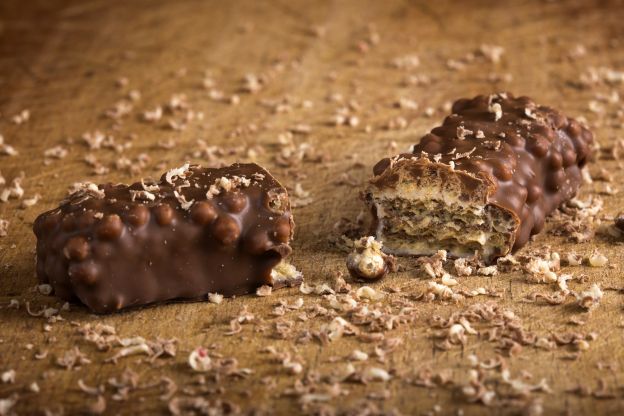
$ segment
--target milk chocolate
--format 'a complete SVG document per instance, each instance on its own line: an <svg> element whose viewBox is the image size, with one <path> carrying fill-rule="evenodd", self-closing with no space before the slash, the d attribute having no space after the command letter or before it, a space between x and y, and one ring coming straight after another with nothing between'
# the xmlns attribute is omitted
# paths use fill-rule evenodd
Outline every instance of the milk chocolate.
<svg viewBox="0 0 624 416"><path fill-rule="evenodd" d="M201 299L211 292L227 296L251 293L262 285L283 286L294 281L273 269L291 252L290 242L294 227L287 191L266 170L255 164L235 164L228 167L215 169L186 165L165 173L158 182L138 182L129 186L120 184L82 184L57 208L42 214L35 220L34 231L37 237L37 274L40 281L51 285L56 295L68 301L79 301L96 313L107 313L130 307L178 299Z"/></svg>
<svg viewBox="0 0 624 416"><path fill-rule="evenodd" d="M365 194L366 201L373 212L375 233L388 252L399 255L431 255L442 248L454 257L471 257L476 254L489 263L525 245L531 236L543 230L546 217L563 202L573 197L582 183L581 170L591 156L593 135L585 126L553 109L536 104L528 97L515 97L507 92L488 96L483 95L470 99L460 99L453 104L451 115L413 146L412 152L381 160L373 169L374 175Z"/></svg>

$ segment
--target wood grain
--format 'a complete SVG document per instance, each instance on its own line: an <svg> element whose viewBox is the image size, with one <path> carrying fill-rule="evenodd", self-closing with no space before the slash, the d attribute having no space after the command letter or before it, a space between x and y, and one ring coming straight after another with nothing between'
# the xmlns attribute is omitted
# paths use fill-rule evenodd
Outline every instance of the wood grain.
<svg viewBox="0 0 624 416"><path fill-rule="evenodd" d="M347 337L322 347L317 341L299 344L273 338L271 308L280 298L292 302L302 295L295 289L279 291L269 298L243 297L215 305L207 303L173 304L96 317L77 305L60 315L66 319L44 330L45 319L28 315L23 303L30 300L32 310L61 305L56 299L35 293L32 222L37 214L58 204L70 184L79 181L131 181L139 175L113 169L103 177L94 177L83 159L87 151L79 137L96 129L114 136L118 143L132 143L123 154L132 159L145 152L152 158L140 175L149 176L189 160L206 164L211 161L190 156L198 139L226 148L245 146L265 149L255 157L292 189L299 182L314 201L295 211L297 230L292 261L313 285L344 269L344 255L327 241L340 217L355 218L363 207L357 196L361 186L336 185L336 178L346 172L363 185L377 159L406 148L444 116L444 104L456 98L503 90L527 95L575 116L586 117L603 147L622 137L622 119L612 117L623 105L604 103L605 114L590 112L588 105L597 92L624 94L623 83L581 90L570 85L590 66L624 70L624 3L620 1L461 1L215 1L2 1L0 7L0 134L20 152L16 157L0 156L0 170L8 181L23 172L26 198L38 193L43 197L36 206L22 211L17 200L0 205L0 217L10 221L9 236L0 239L0 372L15 368L16 383L0 384L0 399L20 394L14 410L20 414L41 414L45 409L74 415L96 400L78 389L80 378L93 387L121 374L125 366L139 373L142 383L158 382L163 375L172 378L182 390L196 379L185 360L196 346L216 344L218 353L237 358L241 367L253 368L254 374L245 380L223 379L224 397L244 409L256 408L275 414L295 414L302 411L297 399L279 394L301 376L291 376L259 350L271 344L301 358L306 372L314 368L325 375L337 366L328 359L348 355L355 347L371 352L372 346ZM545 377L554 393L539 394L546 414L623 414L624 365L622 295L610 290L580 329L565 325L571 315L581 315L573 307L536 305L521 301L526 294L545 287L527 284L518 272L496 276L463 278L462 285L468 288L483 286L503 292L498 302L521 317L530 330L543 334L564 331L596 332L598 337L576 362L562 359L563 351L527 350L509 362L512 372L530 371L534 382ZM484 359L494 357L492 345L473 336L463 349L435 351L426 321L433 314L447 316L462 305L420 302L417 320L390 332L404 341L379 367L409 373L428 366L435 370L451 369L455 379L465 378L468 367L466 356L474 352ZM441 414L489 414L512 413L518 409L492 409L462 401L454 389L421 389L398 377L386 383L346 384L350 393L327 403L341 411L361 409L367 394L388 388L390 397L375 403L381 410L422 415L439 405ZM123 359L116 365L104 362L113 352L100 352L77 336L76 325L100 322L113 325L123 337L178 338L178 356L146 364L140 355ZM593 282L621 288L622 244L600 235L589 243L576 244L543 233L528 248L549 244L559 251L574 250L585 255L596 249L608 256L612 268L570 268L567 272L587 275L590 283L574 285L579 291ZM298 169L283 168L274 163L278 136L301 124L310 125L309 135L294 134L295 143L308 143L330 157L326 164L305 163ZM167 102L173 94L185 93L193 110L205 114L181 132L141 121L140 113ZM132 391L127 401L114 401L108 387L106 414L167 414L167 401L159 398L161 387ZM417 294L427 284L409 259L400 260L406 269L373 286L378 289L400 286ZM479 58L457 71L447 68L448 59L461 59L484 43L503 46L506 52L498 64ZM117 122L102 115L133 88L142 93L131 114ZM55 365L56 358L76 344L93 362L71 372ZM565 392L582 382L594 388L599 379L605 379L616 398L601 400ZM220 91L241 96L238 106L212 100L200 83L208 70ZM251 322L239 335L225 336L229 321L244 307L267 323ZM336 110L351 101L360 124L355 127L330 125ZM255 94L239 92L244 75L270 73L268 84ZM604 196L603 219L615 215L623 204L621 195ZM44 165L44 151L58 144L70 150L66 158ZM411 54L419 55L420 65L413 69L394 69L392 59ZM601 160L597 165L612 172L616 188L624 177L617 162ZM106 149L92 152L108 167L122 156ZM404 85L408 75L428 75L431 85ZM418 110L393 107L400 96L418 102ZM32 113L29 121L16 126L10 119L26 108ZM408 124L405 129L386 129L389 122L401 116ZM288 104L289 111L277 112L265 104L270 100ZM580 43L588 52L575 60L567 56ZM157 147L158 141L175 138L177 145L169 150ZM492 82L490 74L511 74L513 80ZM277 381L275 388L259 382L268 375ZM319 302L318 297L302 296L307 307ZM597 182L584 188L582 198L602 184ZM39 394L27 391L33 380L42 388ZM33 359L39 350L50 351L44 360ZM7 307L11 299L20 300L19 310ZM127 87L116 87L116 79L128 78ZM379 44L370 44L370 33L379 34ZM327 98L339 94L345 99L341 104ZM249 157L225 155L228 162ZM321 322L297 325L317 328ZM320 26L323 36L313 34Z"/></svg>

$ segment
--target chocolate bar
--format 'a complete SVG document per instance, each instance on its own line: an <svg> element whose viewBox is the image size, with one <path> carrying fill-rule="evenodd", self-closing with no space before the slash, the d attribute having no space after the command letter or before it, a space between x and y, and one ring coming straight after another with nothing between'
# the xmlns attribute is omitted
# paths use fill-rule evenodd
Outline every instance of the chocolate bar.
<svg viewBox="0 0 624 416"><path fill-rule="evenodd" d="M107 185L82 184L57 208L39 215L34 224L34 231L37 237L37 274L40 281L51 285L56 295L66 300L81 302L96 313L107 313L130 307L177 299L200 299L211 293L229 296L251 293L264 284L279 287L294 282L299 276L281 273L274 268L292 251L289 243L293 234L294 224L286 189L265 170L256 164L235 164L228 167L215 169L186 165L163 174L158 183L142 181L129 185Z"/></svg>
<svg viewBox="0 0 624 416"><path fill-rule="evenodd" d="M442 248L452 257L471 257L476 254L488 263L525 245L531 236L543 230L546 216L562 203L575 195L582 181L581 172L592 153L593 134L580 123L548 107L537 105L528 97L515 97L510 94L499 94L457 100L452 107L452 114L446 117L442 125L433 129L412 147L412 152L381 160L373 169L374 175L364 197L374 216L374 227L377 239L382 241L387 252L398 255L431 255Z"/></svg>

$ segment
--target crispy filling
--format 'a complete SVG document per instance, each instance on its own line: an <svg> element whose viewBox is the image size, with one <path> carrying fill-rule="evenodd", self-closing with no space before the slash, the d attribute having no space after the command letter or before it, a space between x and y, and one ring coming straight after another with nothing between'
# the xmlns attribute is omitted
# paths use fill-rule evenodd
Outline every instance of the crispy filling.
<svg viewBox="0 0 624 416"><path fill-rule="evenodd" d="M463 257L472 255L477 251L488 257L505 253L510 244L514 227L513 219L509 213L492 205L480 206L468 203L448 203L448 198L428 198L413 200L394 196L376 201L380 220L379 236L390 250L397 254L419 255L424 254L431 254L440 249L446 249L452 256Z"/></svg>

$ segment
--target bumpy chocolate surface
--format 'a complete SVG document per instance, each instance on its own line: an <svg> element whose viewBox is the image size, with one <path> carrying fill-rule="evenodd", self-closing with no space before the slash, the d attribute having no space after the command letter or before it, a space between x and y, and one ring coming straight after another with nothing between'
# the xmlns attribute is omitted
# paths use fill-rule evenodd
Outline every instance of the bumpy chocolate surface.
<svg viewBox="0 0 624 416"><path fill-rule="evenodd" d="M37 237L37 274L41 282L50 284L58 296L66 300L79 301L96 313L106 313L129 307L176 299L199 299L211 292L229 296L253 292L261 285L284 285L272 277L272 270L291 250L289 244L294 228L287 192L267 171L255 164L235 164L225 168L211 169L188 165L169 171L156 183L137 182L130 186L108 184L104 185L84 184L57 208L42 214L35 220L34 231Z"/></svg>
<svg viewBox="0 0 624 416"><path fill-rule="evenodd" d="M464 189L477 191L485 185L486 203L508 212L516 224L515 233L509 241L509 250L519 248L525 244L531 235L540 232L544 226L545 218L563 202L575 195L582 181L581 170L591 156L593 134L577 121L566 117L554 109L536 104L528 97L514 97L510 94L502 93L488 96L483 95L470 99L460 99L453 104L451 115L447 116L442 125L435 128L415 145L412 152L381 160L374 168L371 195L385 188L397 186L398 177L394 168L401 164L408 164L414 178L436 169L436 174L454 176L462 181ZM469 199L471 195L464 195L465 199Z"/></svg>

